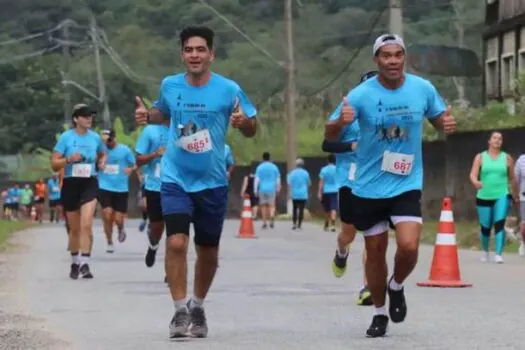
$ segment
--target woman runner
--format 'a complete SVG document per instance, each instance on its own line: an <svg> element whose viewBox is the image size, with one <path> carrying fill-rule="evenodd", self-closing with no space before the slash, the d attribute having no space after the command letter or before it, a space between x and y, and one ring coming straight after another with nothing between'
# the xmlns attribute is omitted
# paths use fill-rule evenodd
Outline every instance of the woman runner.
<svg viewBox="0 0 525 350"><path fill-rule="evenodd" d="M516 200L517 196L515 176L514 175L514 162L511 156L501 150L503 139L501 132L495 131L491 133L488 143L488 150L477 154L474 159L470 175L470 181L477 190L476 203L479 221L481 229L480 238L483 253L481 260L486 263L489 259L489 251L490 235L492 227L494 227L495 235L495 252L494 261L497 263L503 263L502 253L503 254L505 239L505 222L510 205L510 198Z"/></svg>
<svg viewBox="0 0 525 350"><path fill-rule="evenodd" d="M64 177L61 192L61 202L67 218L67 222L70 232L70 252L72 259L70 274L70 279L87 278L93 278L89 265L91 246L92 225L97 202L98 188L97 171L104 169L106 160L105 147L100 136L91 130L94 112L87 105L79 104L74 107L72 116L73 122L73 128L61 134L60 138L54 148L51 164L54 171L64 170Z"/></svg>

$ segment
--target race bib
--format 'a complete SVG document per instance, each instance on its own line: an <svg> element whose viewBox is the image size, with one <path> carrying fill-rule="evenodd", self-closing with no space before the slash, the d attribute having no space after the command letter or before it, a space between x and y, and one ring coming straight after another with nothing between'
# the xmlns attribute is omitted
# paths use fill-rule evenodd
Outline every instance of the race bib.
<svg viewBox="0 0 525 350"><path fill-rule="evenodd" d="M119 173L119 165L111 164L106 164L105 168L104 169L104 173L110 175L118 175Z"/></svg>
<svg viewBox="0 0 525 350"><path fill-rule="evenodd" d="M55 187L52 188L52 191L55 192L59 192L59 188L55 186Z"/></svg>
<svg viewBox="0 0 525 350"><path fill-rule="evenodd" d="M211 138L208 129L203 129L205 130L201 130L190 136L185 136L181 137L178 141L178 146L188 152L196 154L208 152L212 150Z"/></svg>
<svg viewBox="0 0 525 350"><path fill-rule="evenodd" d="M160 178L160 163L157 163L155 167L154 174L154 175L156 178Z"/></svg>
<svg viewBox="0 0 525 350"><path fill-rule="evenodd" d="M350 163L349 173L348 176L348 180L353 181L355 180L355 176L357 168L355 163L351 162L353 163Z"/></svg>
<svg viewBox="0 0 525 350"><path fill-rule="evenodd" d="M406 176L410 174L413 166L413 162L414 156L412 155L385 151L383 157L382 170L388 172L398 175Z"/></svg>
<svg viewBox="0 0 525 350"><path fill-rule="evenodd" d="M92 168L92 164L73 164L72 171L72 176L75 177L83 178L87 178L91 177Z"/></svg>

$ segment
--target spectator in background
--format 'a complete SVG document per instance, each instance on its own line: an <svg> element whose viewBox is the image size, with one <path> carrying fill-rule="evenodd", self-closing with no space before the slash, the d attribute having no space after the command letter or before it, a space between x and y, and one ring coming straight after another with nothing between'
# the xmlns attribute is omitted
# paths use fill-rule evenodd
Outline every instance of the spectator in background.
<svg viewBox="0 0 525 350"><path fill-rule="evenodd" d="M251 204L252 214L253 220L257 220L259 204L258 198L255 194L255 181L254 168L252 168L249 174L244 177L241 192L241 197L244 197L245 195L249 195Z"/></svg>
<svg viewBox="0 0 525 350"><path fill-rule="evenodd" d="M20 191L20 203L22 207L22 211L24 215L26 218L30 218L31 211L33 202L33 197L34 193L29 184L26 184Z"/></svg>

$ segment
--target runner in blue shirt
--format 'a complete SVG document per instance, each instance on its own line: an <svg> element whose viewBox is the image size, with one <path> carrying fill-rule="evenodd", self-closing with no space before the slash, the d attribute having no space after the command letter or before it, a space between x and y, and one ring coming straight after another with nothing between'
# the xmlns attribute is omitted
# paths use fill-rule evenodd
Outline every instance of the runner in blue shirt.
<svg viewBox="0 0 525 350"><path fill-rule="evenodd" d="M182 58L186 66L186 73L169 76L162 81L159 96L150 113L139 100L135 115L136 123L143 124L148 121L158 124L170 118L170 129L166 153L161 160L161 203L167 233L166 270L171 294L176 310L170 325L170 338L186 337L189 333L195 337L207 337L208 329L203 304L216 271L218 260L218 248L227 208L228 180L225 169L225 144L227 131L230 123L247 137L255 136L256 129L256 110L237 83L211 71L210 66L214 58L213 46L214 34L211 29L204 27L191 27L183 30L180 35ZM194 295L187 303L187 280L186 261L190 227L193 222L197 255Z"/></svg>
<svg viewBox="0 0 525 350"><path fill-rule="evenodd" d="M358 144L359 136L359 127L358 123L351 123L343 128L340 134L334 140L324 139L322 149L326 152L331 152L336 154L336 168L339 190L339 210L341 221L341 230L337 238L337 249L332 264L332 271L337 278L342 277L346 271L349 246L355 240L356 230L353 224L353 206L351 202L351 190L355 177L356 164L355 163L355 150ZM368 288L365 270L366 256L366 250L363 250L362 256L363 274L363 283L358 295L357 304L367 306L372 305L371 293ZM369 71L360 78L360 84L373 76L377 75L377 71Z"/></svg>
<svg viewBox="0 0 525 350"><path fill-rule="evenodd" d="M263 161L257 167L255 173L255 196L259 198L259 204L261 208L262 218L263 222L262 229L266 229L268 226L268 218L270 221L270 228L274 228L275 218L275 209L276 199L281 189L281 175L278 167L270 159L270 152L263 152Z"/></svg>
<svg viewBox="0 0 525 350"><path fill-rule="evenodd" d="M355 180L352 190L352 203L354 207L354 226L365 235L367 253L366 270L375 310L373 320L367 332L368 337L385 336L389 319L385 307L386 292L388 291L390 319L395 323L404 321L407 311L403 283L415 266L422 225L420 202L422 185L422 127L425 117L438 129L448 134L455 130L455 121L431 82L414 75L404 73L405 47L403 40L398 35L387 34L379 37L374 43L373 54L378 67L379 74L356 87L346 96L333 114L332 120L326 128L328 134L338 134L344 126L355 121L359 124L360 137L356 153L356 169ZM388 242L388 229L389 221L395 229L398 248L394 274L387 282L385 277L387 273L386 254Z"/></svg>
<svg viewBox="0 0 525 350"><path fill-rule="evenodd" d="M309 188L311 185L311 180L310 175L306 169L304 169L304 160L299 157L296 161L296 167L287 174L287 182L289 186L289 191L292 202L292 219L293 223L292 230L300 229L304 218L304 212L309 195Z"/></svg>
<svg viewBox="0 0 525 350"><path fill-rule="evenodd" d="M60 181L58 175L56 173L47 181L48 195L48 199L50 211L50 220L51 224L54 220L57 224L60 220L61 215L60 196L61 189L60 186Z"/></svg>
<svg viewBox="0 0 525 350"><path fill-rule="evenodd" d="M118 242L123 243L126 239L126 234L124 226L125 217L127 216L129 191L129 176L136 167L136 162L134 154L130 148L126 145L117 143L117 138L114 130L104 130L102 134L106 144L107 150L107 159L105 169L99 173L99 201L101 206L105 233L107 242L107 253L114 253L113 234L113 226L116 225L118 230Z"/></svg>
<svg viewBox="0 0 525 350"><path fill-rule="evenodd" d="M164 224L161 203L161 162L166 149L169 137L169 121L165 121L163 124L155 125L151 124L146 126L139 137L135 149L137 156L137 162L139 166L143 166L144 184L144 190L146 198L146 208L150 223L150 229L148 233L149 243L145 258L145 263L147 267L151 267L155 264L158 247L164 231Z"/></svg>
<svg viewBox="0 0 525 350"><path fill-rule="evenodd" d="M335 223L337 214L338 198L338 192L339 188L336 176L335 156L332 154L328 156L328 164L321 168L319 175L318 192L318 198L321 202L326 215L325 219L324 228L325 232L329 229L334 233L336 230Z"/></svg>
<svg viewBox="0 0 525 350"><path fill-rule="evenodd" d="M53 152L51 163L52 169L57 172L64 168L64 177L61 192L61 203L66 214L70 237L70 251L72 259L70 274L70 279L87 278L94 278L89 265L91 248L92 226L98 193L98 171L104 169L106 160L106 148L98 134L90 129L92 125L94 112L90 107L84 104L79 104L74 106L72 115L73 127L61 134Z"/></svg>

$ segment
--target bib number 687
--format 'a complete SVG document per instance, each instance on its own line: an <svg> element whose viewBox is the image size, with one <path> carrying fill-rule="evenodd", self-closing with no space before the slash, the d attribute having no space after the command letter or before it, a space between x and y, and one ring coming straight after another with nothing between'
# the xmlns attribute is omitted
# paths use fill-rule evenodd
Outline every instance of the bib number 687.
<svg viewBox="0 0 525 350"><path fill-rule="evenodd" d="M392 165L394 165L394 169L398 171L405 172L409 171L411 166L411 162L397 161Z"/></svg>

